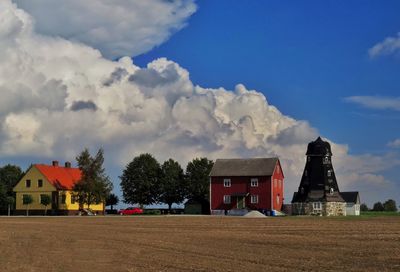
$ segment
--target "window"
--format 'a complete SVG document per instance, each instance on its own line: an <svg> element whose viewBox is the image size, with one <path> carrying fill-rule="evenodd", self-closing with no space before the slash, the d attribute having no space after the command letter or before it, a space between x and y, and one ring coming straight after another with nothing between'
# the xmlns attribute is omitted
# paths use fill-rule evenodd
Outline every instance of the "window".
<svg viewBox="0 0 400 272"><path fill-rule="evenodd" d="M330 162L329 156L328 158L327 156L323 158L323 164L329 164Z"/></svg>
<svg viewBox="0 0 400 272"><path fill-rule="evenodd" d="M332 196L334 192L334 188L331 187L330 189L330 193Z"/></svg>
<svg viewBox="0 0 400 272"><path fill-rule="evenodd" d="M316 210L321 210L322 208L321 202L314 202L313 205L313 209Z"/></svg>
<svg viewBox="0 0 400 272"><path fill-rule="evenodd" d="M252 178L251 181L251 187L258 187L258 179L256 178Z"/></svg>
<svg viewBox="0 0 400 272"><path fill-rule="evenodd" d="M61 196L61 204L65 204L66 202L66 196L67 195L63 194Z"/></svg>
<svg viewBox="0 0 400 272"><path fill-rule="evenodd" d="M309 162L311 161L311 157L309 155L307 158L308 163Z"/></svg>
<svg viewBox="0 0 400 272"><path fill-rule="evenodd" d="M22 197L22 199L23 205L27 205L31 203L32 201L33 203L31 195L27 194L23 194Z"/></svg>
<svg viewBox="0 0 400 272"><path fill-rule="evenodd" d="M43 187L43 181L44 180L40 179L38 181L38 187Z"/></svg>
<svg viewBox="0 0 400 272"><path fill-rule="evenodd" d="M224 187L231 187L231 180L229 179L224 179Z"/></svg>
<svg viewBox="0 0 400 272"><path fill-rule="evenodd" d="M331 177L332 173L332 170L328 170L327 172L327 176L330 177Z"/></svg>
<svg viewBox="0 0 400 272"><path fill-rule="evenodd" d="M47 196L50 196L45 194L40 194L39 197L39 203L43 204L42 203L42 199Z"/></svg>
<svg viewBox="0 0 400 272"><path fill-rule="evenodd" d="M75 195L71 195L71 204L75 204L76 200L76 196Z"/></svg>
<svg viewBox="0 0 400 272"><path fill-rule="evenodd" d="M258 203L258 195L251 195L251 203L254 204Z"/></svg>
<svg viewBox="0 0 400 272"><path fill-rule="evenodd" d="M230 204L231 202L231 196L229 195L224 195L223 200L224 204Z"/></svg>
<svg viewBox="0 0 400 272"><path fill-rule="evenodd" d="M29 180L26 180L26 188L30 188L31 186L31 180L27 179Z"/></svg>

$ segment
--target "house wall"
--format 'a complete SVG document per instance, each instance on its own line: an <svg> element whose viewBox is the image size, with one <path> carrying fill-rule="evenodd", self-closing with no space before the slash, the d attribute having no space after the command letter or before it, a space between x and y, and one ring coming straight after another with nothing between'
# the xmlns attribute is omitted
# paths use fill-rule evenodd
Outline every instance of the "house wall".
<svg viewBox="0 0 400 272"><path fill-rule="evenodd" d="M211 210L225 210L236 209L237 205L237 197L231 197L231 204L224 204L223 199L224 195L231 195L237 193L246 193L250 194L245 198L245 206L251 209L260 209L271 210L271 188L270 177L265 176L253 177L211 177ZM258 178L258 187L251 187L251 178ZM231 179L231 187L224 187L223 181L228 178ZM258 195L258 203L254 204L251 203L251 195Z"/></svg>
<svg viewBox="0 0 400 272"><path fill-rule="evenodd" d="M64 191L59 191L58 194L58 204L59 210L73 210L78 211L79 209L79 204L78 202L72 203L72 199L73 191L66 190ZM104 202L99 204L91 204L90 206L86 204L82 207L85 208L89 208L93 210L94 211L103 211L104 206ZM65 193L65 204L62 204L62 195L64 195Z"/></svg>
<svg viewBox="0 0 400 272"><path fill-rule="evenodd" d="M346 208L346 215L354 215L359 216L360 214L360 204L351 203L347 203Z"/></svg>
<svg viewBox="0 0 400 272"><path fill-rule="evenodd" d="M16 192L16 210L26 210L26 205L23 205L23 195L27 194L31 195L33 199L33 203L29 205L29 209L36 210L45 210L45 208L40 202L40 194L48 194L50 197L55 190L57 189L50 183L48 181L40 171L36 167L31 167L23 177L17 184L12 191ZM43 187L38 187L38 181L39 179L43 180ZM26 180L31 180L31 184L30 188L26 187ZM51 209L51 203L48 207L48 209Z"/></svg>

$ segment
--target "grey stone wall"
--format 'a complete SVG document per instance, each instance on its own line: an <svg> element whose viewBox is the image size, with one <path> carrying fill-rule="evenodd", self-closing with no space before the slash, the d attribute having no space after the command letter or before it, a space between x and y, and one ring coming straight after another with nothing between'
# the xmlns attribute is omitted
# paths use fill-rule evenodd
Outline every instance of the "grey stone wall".
<svg viewBox="0 0 400 272"><path fill-rule="evenodd" d="M321 203L321 209L319 210L315 210L314 211L312 202L298 202L292 204L292 214L295 215L310 215L331 216L346 216L346 203L342 202L329 202Z"/></svg>
<svg viewBox="0 0 400 272"><path fill-rule="evenodd" d="M346 216L346 203L344 202L328 202L327 201L325 210L326 216Z"/></svg>

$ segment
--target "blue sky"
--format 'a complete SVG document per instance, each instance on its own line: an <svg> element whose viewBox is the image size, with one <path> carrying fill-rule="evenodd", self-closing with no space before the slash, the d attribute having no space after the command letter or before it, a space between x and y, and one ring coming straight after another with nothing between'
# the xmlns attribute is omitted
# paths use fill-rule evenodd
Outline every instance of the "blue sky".
<svg viewBox="0 0 400 272"><path fill-rule="evenodd" d="M190 71L192 82L203 86L232 88L238 83L243 83L246 87L263 92L270 103L274 104L284 113L298 119L308 120L322 135L340 143L348 143L352 153L380 153L388 151L387 144L400 136L400 126L396 125L400 118L400 112L388 110L373 110L343 101L346 96L382 96L397 97L400 90L400 58L395 56L386 56L370 59L368 50L386 37L395 35L400 29L400 3L396 1L348 1L344 2L332 1L252 1L244 3L240 1L198 1L199 9L190 19L187 27L173 36L170 40L146 54L135 57L135 62L143 66L153 59L160 57L166 57L175 61Z"/></svg>
<svg viewBox="0 0 400 272"><path fill-rule="evenodd" d="M124 167L133 157L145 152L151 153L161 162L171 157L179 161L183 167L194 157L222 158L280 156L285 174L286 203L297 188L302 174L306 144L320 135L333 144L334 165L342 190L359 190L367 203L394 197L399 203L400 187L398 177L400 161L400 76L400 1L219 1L109 0L86 1L52 0L31 1L19 0L2 0L0 4L0 17L3 21L0 27L0 164L15 163L25 168L34 163L48 163L53 160L72 161L83 148L88 147L94 152L101 147L105 150L106 168L115 185L115 192L120 195L119 178ZM73 105L92 105L77 109Z"/></svg>

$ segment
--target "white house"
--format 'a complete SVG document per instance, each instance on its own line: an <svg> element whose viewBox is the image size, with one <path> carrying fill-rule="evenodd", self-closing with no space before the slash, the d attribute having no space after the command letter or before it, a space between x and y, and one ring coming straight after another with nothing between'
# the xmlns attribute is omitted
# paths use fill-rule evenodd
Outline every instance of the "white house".
<svg viewBox="0 0 400 272"><path fill-rule="evenodd" d="M360 214L360 200L359 193L357 192L341 192L340 194L345 201L346 203L346 215L354 215L359 216Z"/></svg>

